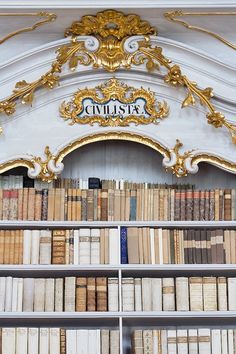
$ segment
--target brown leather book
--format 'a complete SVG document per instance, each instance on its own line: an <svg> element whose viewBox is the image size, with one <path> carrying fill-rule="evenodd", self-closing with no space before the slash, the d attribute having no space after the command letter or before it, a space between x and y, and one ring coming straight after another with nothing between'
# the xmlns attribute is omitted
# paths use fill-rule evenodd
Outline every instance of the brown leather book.
<svg viewBox="0 0 236 354"><path fill-rule="evenodd" d="M214 221L215 219L215 190L210 190L209 193L209 219L210 221Z"/></svg>
<svg viewBox="0 0 236 354"><path fill-rule="evenodd" d="M199 194L200 198L199 203L199 215L200 219L198 220L203 221L205 220L205 204L206 200L205 198L206 194L204 190L200 190Z"/></svg>
<svg viewBox="0 0 236 354"><path fill-rule="evenodd" d="M217 256L216 241L216 232L215 230L211 230L211 252L212 260L212 264L216 264L217 262Z"/></svg>
<svg viewBox="0 0 236 354"><path fill-rule="evenodd" d="M5 234L5 230L0 230L0 264L3 264L4 262L4 246Z"/></svg>
<svg viewBox="0 0 236 354"><path fill-rule="evenodd" d="M86 221L87 219L87 190L83 189L81 192L81 219L82 221Z"/></svg>
<svg viewBox="0 0 236 354"><path fill-rule="evenodd" d="M52 264L65 264L65 246L66 234L66 230L53 230L52 235Z"/></svg>
<svg viewBox="0 0 236 354"><path fill-rule="evenodd" d="M18 264L23 264L23 237L24 231L22 230L18 230L19 232L19 251Z"/></svg>
<svg viewBox="0 0 236 354"><path fill-rule="evenodd" d="M231 204L232 202L231 191L230 189L226 189L224 193L224 220L228 221L232 220L232 208Z"/></svg>
<svg viewBox="0 0 236 354"><path fill-rule="evenodd" d="M192 255L192 264L196 264L197 263L197 259L196 244L196 236L195 234L196 230L189 230L190 232L191 246L190 255Z"/></svg>
<svg viewBox="0 0 236 354"><path fill-rule="evenodd" d="M18 190L14 189L13 188L10 192L9 210L9 220L17 220L18 216Z"/></svg>
<svg viewBox="0 0 236 354"><path fill-rule="evenodd" d="M68 188L67 193L67 219L68 221L72 221L72 189L70 188Z"/></svg>
<svg viewBox="0 0 236 354"><path fill-rule="evenodd" d="M107 221L108 219L108 191L107 189L103 189L101 192L101 221Z"/></svg>
<svg viewBox="0 0 236 354"><path fill-rule="evenodd" d="M200 220L200 191L198 190L194 190L193 193L193 220Z"/></svg>
<svg viewBox="0 0 236 354"><path fill-rule="evenodd" d="M200 231L201 243L201 257L202 255L201 260L202 264L206 264L208 263L207 250L207 232L206 230L202 230Z"/></svg>
<svg viewBox="0 0 236 354"><path fill-rule="evenodd" d="M89 221L93 221L94 219L94 195L93 191L94 191L93 189L89 189L88 191L87 189L87 220Z"/></svg>
<svg viewBox="0 0 236 354"><path fill-rule="evenodd" d="M18 214L17 219L20 220L24 219L23 218L23 188L19 189L18 190L18 208L17 206Z"/></svg>
<svg viewBox="0 0 236 354"><path fill-rule="evenodd" d="M55 188L54 193L54 220L59 221L61 217L61 189L59 188Z"/></svg>
<svg viewBox="0 0 236 354"><path fill-rule="evenodd" d="M10 250L9 251L9 264L14 264L14 253L17 252L17 249L15 249L15 230L10 230L10 241L9 246Z"/></svg>
<svg viewBox="0 0 236 354"><path fill-rule="evenodd" d="M220 191L219 189L215 189L214 194L214 219L215 221L219 221L220 212L219 207L220 209Z"/></svg>
<svg viewBox="0 0 236 354"><path fill-rule="evenodd" d="M47 189L43 189L42 192L42 210L41 212L42 216L42 220L45 221L47 220L48 210L48 191Z"/></svg>
<svg viewBox="0 0 236 354"><path fill-rule="evenodd" d="M183 230L184 234L184 264L190 264L189 254L189 250L190 244L189 245L188 231L190 230Z"/></svg>
<svg viewBox="0 0 236 354"><path fill-rule="evenodd" d="M221 220L219 221L224 220L224 190L220 189L219 192L219 220Z"/></svg>
<svg viewBox="0 0 236 354"><path fill-rule="evenodd" d="M224 241L224 235L223 237L224 231L221 229L217 229L216 232L216 263L221 264L223 264L225 261Z"/></svg>
<svg viewBox="0 0 236 354"><path fill-rule="evenodd" d="M19 264L19 251L20 235L20 230L13 230L14 234L14 249L13 260L13 264Z"/></svg>
<svg viewBox="0 0 236 354"><path fill-rule="evenodd" d="M35 189L33 188L29 188L28 191L28 215L27 220L32 221L34 220L35 214Z"/></svg>
<svg viewBox="0 0 236 354"><path fill-rule="evenodd" d="M22 218L23 220L27 220L28 216L28 188L24 188L23 191L23 213Z"/></svg>
<svg viewBox="0 0 236 354"><path fill-rule="evenodd" d="M202 262L201 241L201 232L200 230L196 230L195 233L195 239L196 255L196 262L197 264L201 264Z"/></svg>
<svg viewBox="0 0 236 354"><path fill-rule="evenodd" d="M174 215L175 221L179 221L181 217L181 190L175 190L175 208L174 208L175 210Z"/></svg>
<svg viewBox="0 0 236 354"><path fill-rule="evenodd" d="M114 219L114 199L115 197L114 193L114 189L108 189L108 221L113 221Z"/></svg>
<svg viewBox="0 0 236 354"><path fill-rule="evenodd" d="M72 191L72 195L71 200L72 198L71 205L72 221L76 221L76 216L77 202L76 200L77 192L75 188L73 188Z"/></svg>
<svg viewBox="0 0 236 354"><path fill-rule="evenodd" d="M120 219L122 222L125 218L125 190L120 190Z"/></svg>
<svg viewBox="0 0 236 354"><path fill-rule="evenodd" d="M206 231L207 235L207 262L208 264L212 264L213 263L212 261L212 257L211 242L211 230L208 230Z"/></svg>
<svg viewBox="0 0 236 354"><path fill-rule="evenodd" d="M101 219L101 190L99 189L96 191L98 192L97 201L97 220L100 221Z"/></svg>
<svg viewBox="0 0 236 354"><path fill-rule="evenodd" d="M96 311L96 278L92 277L88 277L87 280L87 311Z"/></svg>
<svg viewBox="0 0 236 354"><path fill-rule="evenodd" d="M85 312L87 307L87 278L85 277L78 277L76 280L76 311L83 312Z"/></svg>
<svg viewBox="0 0 236 354"><path fill-rule="evenodd" d="M77 189L76 192L76 221L81 221L81 189Z"/></svg>
<svg viewBox="0 0 236 354"><path fill-rule="evenodd" d="M186 192L186 220L193 220L193 193L192 189L187 189Z"/></svg>
<svg viewBox="0 0 236 354"><path fill-rule="evenodd" d="M205 213L204 220L209 220L210 208L210 194L209 190L206 190L205 193Z"/></svg>
<svg viewBox="0 0 236 354"><path fill-rule="evenodd" d="M35 219L36 221L40 221L42 216L41 213L42 215L42 190L35 190Z"/></svg>
<svg viewBox="0 0 236 354"><path fill-rule="evenodd" d="M180 220L182 221L186 220L186 192L183 188L181 191L180 189Z"/></svg>
<svg viewBox="0 0 236 354"><path fill-rule="evenodd" d="M107 311L107 278L105 277L97 277L96 280L96 288L97 302L96 307L97 311Z"/></svg>
<svg viewBox="0 0 236 354"><path fill-rule="evenodd" d="M10 256L10 247L11 231L9 230L5 230L4 248L4 264L9 264Z"/></svg>
<svg viewBox="0 0 236 354"><path fill-rule="evenodd" d="M60 354L66 354L66 329L62 328L60 328Z"/></svg>

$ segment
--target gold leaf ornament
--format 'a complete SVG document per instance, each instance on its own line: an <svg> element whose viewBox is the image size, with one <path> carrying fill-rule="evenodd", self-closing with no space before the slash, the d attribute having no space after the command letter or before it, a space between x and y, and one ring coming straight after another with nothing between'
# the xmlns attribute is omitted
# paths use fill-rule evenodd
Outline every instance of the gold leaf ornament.
<svg viewBox="0 0 236 354"><path fill-rule="evenodd" d="M190 92L185 99L182 104L182 108L186 107L191 105L194 106L196 101L194 97Z"/></svg>

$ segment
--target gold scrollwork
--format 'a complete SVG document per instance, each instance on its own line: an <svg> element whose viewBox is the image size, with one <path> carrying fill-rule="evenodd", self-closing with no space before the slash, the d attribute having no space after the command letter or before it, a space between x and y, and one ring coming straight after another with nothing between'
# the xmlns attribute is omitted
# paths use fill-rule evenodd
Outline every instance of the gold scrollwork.
<svg viewBox="0 0 236 354"><path fill-rule="evenodd" d="M184 19L179 19L185 16L197 17L214 16L236 16L236 12L225 12L227 11L219 12L185 12L181 10L173 10L175 11L166 12L164 15L166 19L172 22L177 23L183 26L188 29L204 33L211 36L220 41L224 44L230 47L231 49L236 50L236 45L227 40L218 34L204 28L198 26L192 25L188 22L183 20Z"/></svg>
<svg viewBox="0 0 236 354"><path fill-rule="evenodd" d="M93 125L95 122L104 127L109 126L129 126L130 123L140 124L145 125L153 123L157 124L159 119L161 119L167 116L169 112L169 108L166 102L157 102L154 93L149 90L142 88L137 89L126 85L115 78L112 78L103 84L94 88L90 89L87 88L77 91L74 95L72 102L67 103L63 102L60 107L60 115L66 120L70 120L70 126L76 123L81 124L88 124ZM84 109L84 99L91 99L96 104L103 104L108 103L112 100L117 100L123 104L129 104L133 103L141 97L145 102L145 109L149 117L145 117L145 115L129 115L123 118L118 115L96 115L90 116L86 115L82 117L80 116Z"/></svg>
<svg viewBox="0 0 236 354"><path fill-rule="evenodd" d="M42 12L38 12L40 13L0 13L0 17L26 17L40 17L41 19L39 20L34 24L32 26L19 29L10 33L6 36L1 39L0 40L0 44L4 43L4 42L13 37L19 34L32 31L45 24L48 23L55 21L57 17L57 15L52 13Z"/></svg>
<svg viewBox="0 0 236 354"><path fill-rule="evenodd" d="M32 157L29 161L23 158L13 160L0 164L0 174L14 168L22 166L31 169L35 169L35 164L39 164L41 169L40 173L36 178L42 179L44 181L50 182L55 179L56 179L58 174L49 170L48 165L51 160L56 165L60 164L64 159L68 155L77 149L89 144L101 141L117 140L134 142L145 145L161 154L165 158L170 162L173 152L176 159L173 168L167 168L165 169L170 170L179 177L183 177L187 175L187 171L185 166L185 162L187 158L191 159L191 163L197 165L201 162L206 162L236 174L236 164L219 157L205 153L192 154L193 150L181 154L179 151L183 144L178 140L176 140L176 144L173 149L169 149L160 143L148 137L139 134L126 132L114 131L113 132L97 133L82 137L73 141L60 150L57 154L53 155L47 146L45 149L46 160L39 157Z"/></svg>
<svg viewBox="0 0 236 354"><path fill-rule="evenodd" d="M72 35L72 40L70 44L63 46L59 49L56 59L52 64L51 69L38 80L29 84L24 80L17 83L12 95L6 99L0 102L0 112L10 115L14 113L16 109L16 103L19 99L24 103L30 104L33 100L35 90L41 87L54 88L58 83L63 64L69 63L69 67L74 71L78 65L91 65L95 68L100 67L112 73L122 67L127 69L134 65L138 66L145 64L148 71L153 71L158 70L162 66L167 70L165 81L175 87L185 87L188 93L183 102L182 107L196 104L196 98L209 109L206 116L207 122L216 128L223 127L227 128L232 138L232 142L236 144L236 125L228 122L222 113L217 111L211 102L213 95L213 90L209 87L201 89L192 81L182 74L181 69L178 65L171 65L171 61L163 55L162 48L156 46L152 46L149 35L154 34L154 29L144 21L141 21L138 15L132 15L132 22L129 16L113 10L106 10L94 16L84 16L80 22L74 23L70 29L66 31L66 35ZM75 35L77 34L94 35L99 40L99 46L97 50L93 52L86 49L85 43L78 41ZM124 47L124 43L130 34L142 34L146 38L138 43L138 48L132 53L127 52ZM98 26L102 23L101 28Z"/></svg>

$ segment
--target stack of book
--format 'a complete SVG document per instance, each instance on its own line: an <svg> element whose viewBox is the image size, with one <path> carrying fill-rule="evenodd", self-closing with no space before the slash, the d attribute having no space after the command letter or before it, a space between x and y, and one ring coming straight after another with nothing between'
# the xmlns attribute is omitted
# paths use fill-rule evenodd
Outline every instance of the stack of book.
<svg viewBox="0 0 236 354"><path fill-rule="evenodd" d="M123 311L197 311L236 311L236 278L216 277L179 277L173 278L122 278L122 299Z"/></svg>
<svg viewBox="0 0 236 354"><path fill-rule="evenodd" d="M193 329L195 328L187 329L180 329L155 329L135 330L132 335L132 353L137 354L144 354L146 353L155 354L159 353L172 354L234 354L236 346L236 329L215 329L205 328Z"/></svg>
<svg viewBox="0 0 236 354"><path fill-rule="evenodd" d="M118 278L94 277L80 277L50 278L13 278L9 276L7 277L0 277L0 312L34 312L73 312L77 311L81 312L86 311L119 311L119 301Z"/></svg>
<svg viewBox="0 0 236 354"><path fill-rule="evenodd" d="M44 220L93 221L126 221L145 220L143 221L168 220L236 220L236 190L225 189L205 190L201 191L192 189L178 188L166 186L166 188L146 189L88 189L70 188L66 189L62 188L38 189L32 188L10 189L0 189L0 220Z"/></svg>
<svg viewBox="0 0 236 354"><path fill-rule="evenodd" d="M170 230L166 229L156 228L121 227L121 263L124 264L186 264L234 264L236 263L236 230L226 230L218 229L210 230L200 229L196 230L192 229L181 230L174 229Z"/></svg>
<svg viewBox="0 0 236 354"><path fill-rule="evenodd" d="M119 264L119 238L118 229L114 228L107 229L94 229L82 228L84 229L72 230L0 230L0 264L73 264L77 265L100 264Z"/></svg>
<svg viewBox="0 0 236 354"><path fill-rule="evenodd" d="M119 330L97 329L93 329L89 330L85 329L46 328L33 328L20 327L16 328L0 328L0 350L1 354L82 354L119 354Z"/></svg>

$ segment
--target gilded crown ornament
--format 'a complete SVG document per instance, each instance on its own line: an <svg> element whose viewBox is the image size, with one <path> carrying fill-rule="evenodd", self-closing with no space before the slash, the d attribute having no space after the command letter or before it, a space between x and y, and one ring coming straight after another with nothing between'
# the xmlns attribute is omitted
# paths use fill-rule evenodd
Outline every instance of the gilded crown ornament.
<svg viewBox="0 0 236 354"><path fill-rule="evenodd" d="M141 20L139 16L135 15L125 15L124 13L113 10L107 10L92 16L83 16L81 21L76 21L65 32L65 36L71 36L71 43L63 46L57 51L57 56L50 69L36 81L29 83L24 80L17 83L11 96L0 102L0 113L4 113L9 116L13 114L16 109L16 105L19 100L24 104L32 104L34 97L35 91L40 88L54 89L58 84L63 66L68 63L71 70L75 70L79 66L91 66L94 68L100 68L108 72L114 72L120 69L129 69L133 66L145 66L147 71L152 72L157 72L162 66L166 72L164 79L165 82L177 88L182 87L187 91L187 95L182 104L182 108L192 105L196 105L196 99L209 110L206 115L207 122L216 128L227 128L232 138L232 142L236 144L236 124L230 123L222 113L217 111L211 101L213 94L213 89L209 87L201 89L198 85L183 74L179 65L171 64L171 62L163 53L161 47L152 45L150 35L156 35L156 31L148 22ZM88 36L86 40L80 36Z"/></svg>

